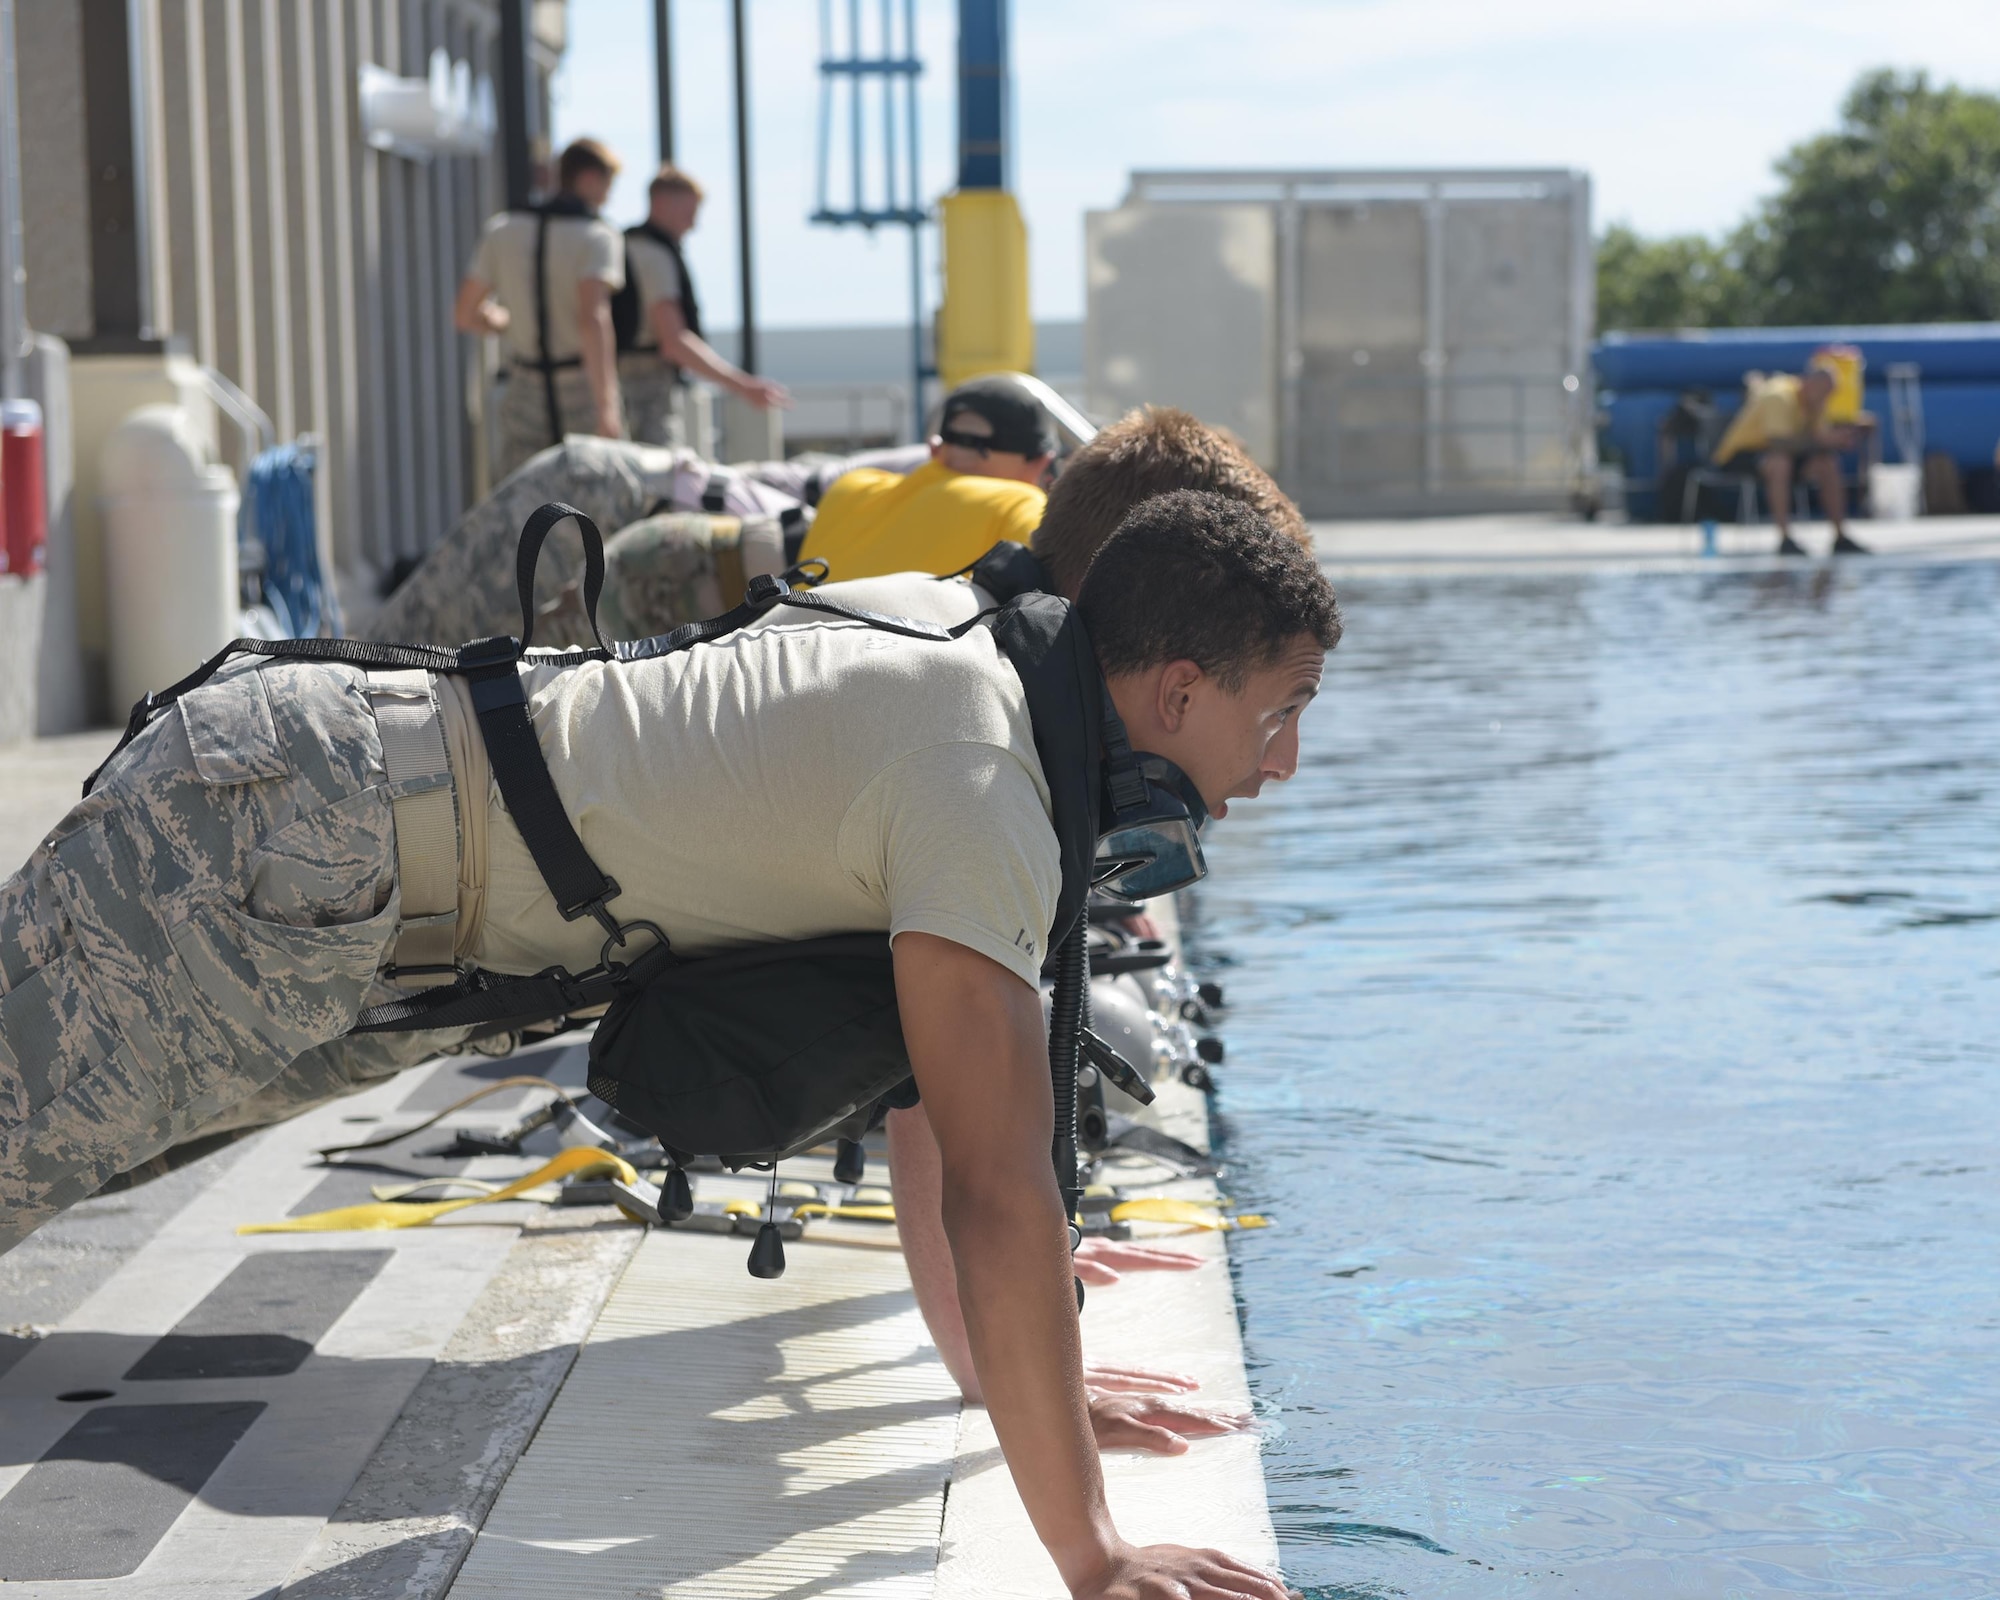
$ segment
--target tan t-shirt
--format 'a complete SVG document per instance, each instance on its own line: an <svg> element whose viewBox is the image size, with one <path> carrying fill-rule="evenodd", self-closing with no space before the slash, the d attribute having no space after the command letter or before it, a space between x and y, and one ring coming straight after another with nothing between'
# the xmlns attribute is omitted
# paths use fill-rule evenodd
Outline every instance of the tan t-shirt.
<svg viewBox="0 0 2000 1600"><path fill-rule="evenodd" d="M548 217L547 257L549 360L568 360L581 355L576 287L586 279L601 281L614 292L624 284L625 256L623 235L599 217ZM489 218L467 274L491 287L495 298L510 314L509 326L501 336L508 358L533 363L543 358L537 342L536 295L536 234L544 219L534 213L504 212Z"/></svg>
<svg viewBox="0 0 2000 1600"><path fill-rule="evenodd" d="M653 307L661 301L679 302L682 292L681 275L672 255L656 241L642 234L626 238L626 269L639 291L641 321L636 343L639 350L657 350L652 321Z"/></svg>
<svg viewBox="0 0 2000 1600"><path fill-rule="evenodd" d="M820 621L748 631L659 660L528 671L529 709L558 792L592 857L623 889L609 909L622 921L653 920L685 954L851 931L928 932L969 947L1035 984L1060 885L1059 851L1020 679L982 628L953 643L910 640L852 623ZM591 918L564 923L489 774L463 680L443 678L441 699L459 794L485 797L484 860L465 861L460 954L494 971L532 972L557 961L575 971L596 963L605 935Z"/></svg>

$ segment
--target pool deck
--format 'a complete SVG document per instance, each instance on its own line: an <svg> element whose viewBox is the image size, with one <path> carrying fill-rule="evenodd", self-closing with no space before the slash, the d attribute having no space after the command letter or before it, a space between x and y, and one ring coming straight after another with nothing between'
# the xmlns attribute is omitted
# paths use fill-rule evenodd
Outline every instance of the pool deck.
<svg viewBox="0 0 2000 1600"><path fill-rule="evenodd" d="M385 1600L566 1595L1056 1597L1062 1590L1030 1531L983 1410L961 1408L924 1333L891 1232L862 1223L814 1224L776 1284L747 1277L742 1239L637 1228L613 1210L508 1203L407 1232L238 1237L236 1225L365 1199L381 1172L328 1172L315 1148L411 1120L491 1078L524 1070L580 1085L581 1047L561 1041L501 1062L449 1057L240 1142L150 1185L84 1203L0 1260L0 1583L37 1600ZM1779 561L1769 528L1720 528L1716 555L1702 555L1702 530L1520 517L1316 525L1319 556L1335 576L1827 569L1826 557ZM1190 1370L1213 1404L1248 1404L1233 1296L1220 1237L1186 1240L1205 1260L1193 1274L1140 1276L1093 1294L1083 1327L1091 1357ZM1107 1457L1113 1507L1131 1537L1220 1544L1254 1560L1276 1559L1256 1439L1201 1441L1183 1458ZM103 730L0 748L0 866L11 871L65 811L117 735ZM1856 524L1883 563L2000 560L2000 518ZM1179 1138L1206 1143L1206 1104L1176 1083L1163 1087L1158 1120ZM525 1089L458 1112L443 1129L494 1130L521 1114ZM486 1156L444 1165L467 1176L504 1181L537 1159ZM1121 1179L1159 1193L1213 1193L1134 1166ZM753 1195L759 1186L716 1177L703 1190ZM1826 526L1807 523L1799 536L1823 552ZM93 1443L72 1431L87 1416L104 1437Z"/></svg>
<svg viewBox="0 0 2000 1600"><path fill-rule="evenodd" d="M1335 577L1610 570L1719 571L1806 569L1827 563L1832 534L1824 521L1798 523L1794 534L1810 553L1805 559L1777 557L1775 530L1767 524L1716 526L1714 553L1705 555L1702 525L1625 524L1621 521L1511 514L1398 520L1319 521L1313 524L1315 547L1323 566ZM1965 516L1896 521L1856 520L1849 531L1884 561L1932 563L2000 559L2000 517Z"/></svg>
<svg viewBox="0 0 2000 1600"><path fill-rule="evenodd" d="M1056 1600L1064 1591L1026 1520L984 1410L962 1407L924 1331L892 1230L879 1224L814 1222L777 1283L748 1278L745 1239L640 1228L612 1209L506 1202L405 1231L238 1236L236 1226L365 1201L393 1167L504 1182L549 1154L422 1160L456 1129L497 1132L536 1098L507 1089L382 1155L381 1166L328 1170L316 1148L407 1125L498 1076L532 1072L580 1088L584 1047L561 1039L499 1061L446 1057L232 1145L153 1183L78 1205L0 1260L0 1584L30 1600L481 1600L617 1593L782 1600L819 1596ZM1192 1273L1140 1275L1092 1293L1082 1327L1091 1359L1170 1367L1198 1376L1209 1404L1249 1409L1233 1294L1220 1235L1177 1239L1203 1259ZM1114 1510L1128 1537L1217 1545L1276 1564L1257 1440L1242 1435L1198 1442L1178 1459L1114 1453L1104 1462ZM107 730L0 751L0 860L12 868L61 815L116 737ZM1175 1081L1147 1119L1197 1146L1208 1141L1205 1099ZM1147 1193L1212 1198L1212 1181L1180 1180L1143 1159L1120 1163L1109 1178ZM698 1197L761 1197L761 1182L697 1177ZM824 1162L802 1157L786 1177L825 1177Z"/></svg>

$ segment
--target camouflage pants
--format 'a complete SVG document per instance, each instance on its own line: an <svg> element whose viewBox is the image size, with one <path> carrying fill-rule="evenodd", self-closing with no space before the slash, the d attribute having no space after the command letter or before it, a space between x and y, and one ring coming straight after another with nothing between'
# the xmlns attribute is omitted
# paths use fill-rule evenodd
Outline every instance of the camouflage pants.
<svg viewBox="0 0 2000 1600"><path fill-rule="evenodd" d="M569 434L593 434L597 412L586 373L579 366L559 369L553 374L560 417L551 419L542 374L534 369L512 367L501 386L498 407L498 455L494 464L494 477L504 479L537 453L558 443Z"/></svg>
<svg viewBox="0 0 2000 1600"><path fill-rule="evenodd" d="M627 432L633 441L660 446L682 447L687 443L682 401L682 388L676 371L650 352L627 352L618 358L618 374L625 409Z"/></svg>
<svg viewBox="0 0 2000 1600"><path fill-rule="evenodd" d="M775 517L740 518L694 512L671 512L645 518L622 530L606 544L606 582L600 609L600 624L608 640L647 638L694 620L715 616L740 602L749 577L783 570L783 535ZM587 625L578 637L551 642L585 642ZM553 630L563 635L577 631L574 624ZM580 600L573 607L578 624L583 619Z"/></svg>
<svg viewBox="0 0 2000 1600"><path fill-rule="evenodd" d="M520 631L515 562L521 528L530 514L547 501L567 501L593 518L606 537L640 518L672 494L675 463L687 453L591 437L573 437L538 454L456 524L362 632L379 640L455 645L476 638ZM540 558L536 597L545 604L582 573L581 544L566 528L550 538Z"/></svg>
<svg viewBox="0 0 2000 1600"><path fill-rule="evenodd" d="M435 1052L438 1036L341 1040L372 993L393 938L398 910L391 800L376 723L358 670L317 664L234 665L153 722L0 890L0 1249L9 1248L51 1215L196 1134L270 1121Z"/></svg>

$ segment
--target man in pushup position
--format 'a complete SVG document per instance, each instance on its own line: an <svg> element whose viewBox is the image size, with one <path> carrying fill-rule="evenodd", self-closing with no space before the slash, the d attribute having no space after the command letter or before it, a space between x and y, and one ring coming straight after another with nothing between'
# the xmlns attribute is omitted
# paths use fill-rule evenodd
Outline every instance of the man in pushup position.
<svg viewBox="0 0 2000 1600"><path fill-rule="evenodd" d="M1050 1167L1053 1103L1038 980L1063 874L1048 793L1020 680L986 628L944 644L831 620L745 632L653 660L518 668L533 729L562 806L592 858L620 880L619 916L656 923L685 955L847 932L888 932L904 1041L939 1156L931 1189L914 1176L898 1205L936 1209L969 1357L1026 1510L1075 1597L1283 1596L1280 1582L1219 1552L1125 1544L1110 1521L1085 1389L1063 1202ZM458 849L456 910L441 921L453 959L501 973L590 966L604 940L595 922L563 920L494 784L461 678L386 687L357 666L246 659L226 668L145 727L0 893L0 1243L7 1243L280 1078L294 1058L346 1035L405 934L395 809L410 781L387 776L382 729L396 695L436 709L448 779ZM1341 629L1334 594L1308 553L1237 502L1182 492L1145 502L1105 545L1084 580L1076 607L1131 743L1179 766L1212 815L1296 771L1299 723Z"/></svg>

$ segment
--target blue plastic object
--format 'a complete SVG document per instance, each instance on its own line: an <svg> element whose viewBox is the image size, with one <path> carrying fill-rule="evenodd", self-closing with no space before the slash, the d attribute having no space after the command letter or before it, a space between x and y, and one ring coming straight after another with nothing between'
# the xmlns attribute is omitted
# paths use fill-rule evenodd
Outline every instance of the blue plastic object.
<svg viewBox="0 0 2000 1600"><path fill-rule="evenodd" d="M338 636L341 630L337 598L322 569L318 550L314 485L316 454L309 444L291 443L265 450L251 463L239 518L239 543L255 542L263 554L263 601L269 605L290 637Z"/></svg>
<svg viewBox="0 0 2000 1600"><path fill-rule="evenodd" d="M1746 370L1801 372L1813 352L1829 344L1854 345L1865 354L1868 375L1879 383L1887 366L1904 362L1919 365L1924 382L2000 382L2000 323L1686 330L1670 334L1606 334L1592 354L1598 386L1613 390L1706 388L1720 392L1738 390Z"/></svg>
<svg viewBox="0 0 2000 1600"><path fill-rule="evenodd" d="M2000 323L1695 330L1655 335L1608 334L1592 352L1605 452L1622 461L1628 513L1636 520L1678 516L1678 507L1658 503L1660 424L1686 391L1704 391L1724 421L1741 405L1745 372L1802 371L1813 352L1828 344L1856 345L1868 362L1863 405L1881 421L1880 447L1884 461L1901 461L1885 380L1889 366L1908 363L1918 368L1925 423L1924 451L1949 456L1965 474L1991 473L2000 432Z"/></svg>

